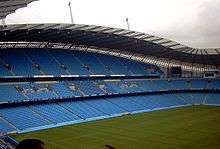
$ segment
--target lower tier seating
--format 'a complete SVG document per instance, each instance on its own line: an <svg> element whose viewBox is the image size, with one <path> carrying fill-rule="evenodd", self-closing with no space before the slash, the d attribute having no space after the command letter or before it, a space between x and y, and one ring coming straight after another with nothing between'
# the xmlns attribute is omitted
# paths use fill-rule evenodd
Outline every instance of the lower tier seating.
<svg viewBox="0 0 220 149"><path fill-rule="evenodd" d="M220 104L220 94L207 94L205 98L205 103L210 104Z"/></svg>
<svg viewBox="0 0 220 149"><path fill-rule="evenodd" d="M0 132L10 132L14 131L23 132L30 130L37 129L49 128L53 126L57 126L83 121L99 119L104 117L108 117L136 112L155 110L159 109L190 105L195 104L209 104L220 105L220 94L214 93L180 93L182 94L177 93L173 94L147 95L140 96L120 97L109 98L95 99L89 99L73 101L54 103L48 103L26 106L20 106L0 109Z"/></svg>

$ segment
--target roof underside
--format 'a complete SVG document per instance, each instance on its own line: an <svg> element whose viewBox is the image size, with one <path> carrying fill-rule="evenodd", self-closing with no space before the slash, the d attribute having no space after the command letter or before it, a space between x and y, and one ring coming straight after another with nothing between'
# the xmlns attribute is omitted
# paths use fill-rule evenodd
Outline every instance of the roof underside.
<svg viewBox="0 0 220 149"><path fill-rule="evenodd" d="M20 8L25 7L30 3L34 1L37 1L35 0L0 0L0 19L2 19L6 18L6 16L10 14L15 12L16 10Z"/></svg>
<svg viewBox="0 0 220 149"><path fill-rule="evenodd" d="M64 24L22 24L16 25L0 26L0 42L38 42L59 43L63 43L77 45L84 45L90 47L103 48L112 49L116 49L121 51L125 51L132 52L136 54L143 54L148 56L152 56L158 58L164 58L170 60L176 60L189 63L194 63L206 65L210 65L220 67L220 49L196 49L188 47L172 41L151 35L143 33L127 30L107 27L88 25Z"/></svg>

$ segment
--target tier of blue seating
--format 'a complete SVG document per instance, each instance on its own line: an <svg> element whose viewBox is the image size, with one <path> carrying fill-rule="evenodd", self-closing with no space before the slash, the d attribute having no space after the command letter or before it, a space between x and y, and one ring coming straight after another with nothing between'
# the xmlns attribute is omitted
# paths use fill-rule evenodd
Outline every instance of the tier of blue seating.
<svg viewBox="0 0 220 149"><path fill-rule="evenodd" d="M14 130L24 131L24 130L32 128L41 127L59 124L70 122L81 121L105 116L106 117L117 114L125 114L131 112L143 111L147 111L165 108L180 106L184 106L194 104L220 104L220 94L213 94L209 93L205 94L192 93L176 94L147 95L143 96L123 97L119 97L99 99L95 99L74 101L55 103L26 106L17 107L5 108L0 109L1 122L0 123L0 131L7 132Z"/></svg>
<svg viewBox="0 0 220 149"><path fill-rule="evenodd" d="M18 83L0 84L0 102L13 102L27 100L37 100L69 98L74 97L93 96L106 95L114 93L119 93L123 94L128 93L147 92L151 91L172 90L178 90L201 89L220 89L220 80L204 80L200 79L188 81L186 80L170 80L170 81L159 79L161 80L132 80L126 79L128 80L92 80L70 81L59 82L33 83Z"/></svg>
<svg viewBox="0 0 220 149"><path fill-rule="evenodd" d="M70 74L73 75L111 75L115 74L119 75L120 74L127 75L140 74L144 75L149 74L159 74L162 72L157 67L149 64L145 64L137 62L127 60L127 59L110 56L105 55L101 54L97 54L86 52L55 49L5 49L1 49L0 56L0 76L23 76L46 75L53 75L57 76Z"/></svg>

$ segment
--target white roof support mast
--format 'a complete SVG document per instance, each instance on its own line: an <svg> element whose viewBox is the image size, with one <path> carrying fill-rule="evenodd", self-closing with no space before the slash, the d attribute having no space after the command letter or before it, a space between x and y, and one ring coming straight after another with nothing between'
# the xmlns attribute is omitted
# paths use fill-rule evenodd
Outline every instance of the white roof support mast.
<svg viewBox="0 0 220 149"><path fill-rule="evenodd" d="M72 11L71 2L68 3L68 4L70 12L71 22L73 25L74 23L73 15Z"/></svg>
<svg viewBox="0 0 220 149"><path fill-rule="evenodd" d="M127 29L130 30L130 26L128 18L126 18Z"/></svg>

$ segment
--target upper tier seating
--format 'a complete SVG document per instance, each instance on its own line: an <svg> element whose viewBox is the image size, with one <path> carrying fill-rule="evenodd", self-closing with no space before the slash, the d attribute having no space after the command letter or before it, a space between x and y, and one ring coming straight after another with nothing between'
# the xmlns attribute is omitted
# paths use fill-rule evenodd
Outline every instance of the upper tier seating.
<svg viewBox="0 0 220 149"><path fill-rule="evenodd" d="M109 71L105 69L105 65L101 63L101 62L97 57L95 54L93 54L86 52L74 52L74 56L78 59L78 62L79 60L86 69L87 67L87 70L91 73L96 75L111 74L110 71Z"/></svg>
<svg viewBox="0 0 220 149"><path fill-rule="evenodd" d="M2 49L0 53L0 76L23 76L46 75L53 75L57 76L70 74L71 75L130 75L137 74L141 75L152 74L156 74L160 75L161 72L158 67L148 64L137 62L122 58L100 54L96 54L87 52L53 49L47 50L49 49Z"/></svg>
<svg viewBox="0 0 220 149"><path fill-rule="evenodd" d="M31 49L33 50L26 50L25 52L27 56L28 54L28 56L34 65L35 64L39 65L41 71L45 74L53 75L58 76L61 74L66 74L68 73L64 71L66 70L64 69L58 65L58 63L48 54L47 50L44 51L36 49Z"/></svg>
<svg viewBox="0 0 220 149"><path fill-rule="evenodd" d="M80 64L80 61L76 59L74 55L72 54L75 52L71 51L55 50L53 51L49 51L52 56L53 57L58 61L60 65L61 65L65 68L68 73L68 74L81 75L90 75L90 74L86 67L85 68L81 62Z"/></svg>
<svg viewBox="0 0 220 149"><path fill-rule="evenodd" d="M129 73L128 74L128 69L126 69L119 59L119 58L111 56L104 55L100 54L97 54L96 56L101 62L105 67L105 69L109 72L111 72L111 74L120 74L124 75L124 74L128 75Z"/></svg>
<svg viewBox="0 0 220 149"><path fill-rule="evenodd" d="M5 60L3 61L7 64L10 64L12 68L12 71L15 75L20 76L28 76L39 75L42 73L39 70L32 66L34 66L34 65L30 59L25 53L26 50L12 49L8 50L1 50L0 55L0 59ZM9 76L13 75L6 69L3 71L9 74L5 74L5 76ZM2 73L0 76L4 76Z"/></svg>

